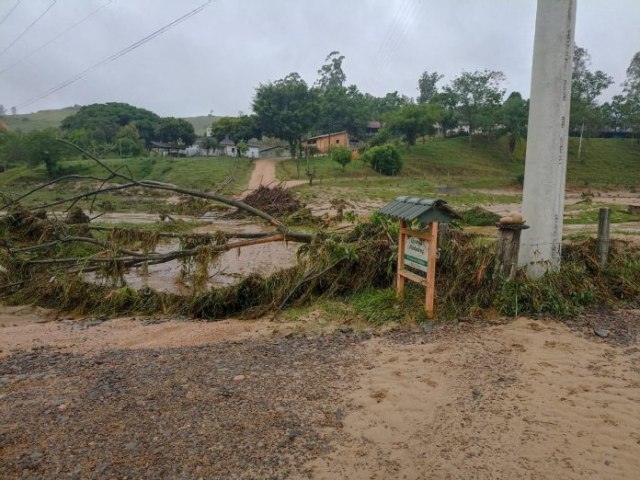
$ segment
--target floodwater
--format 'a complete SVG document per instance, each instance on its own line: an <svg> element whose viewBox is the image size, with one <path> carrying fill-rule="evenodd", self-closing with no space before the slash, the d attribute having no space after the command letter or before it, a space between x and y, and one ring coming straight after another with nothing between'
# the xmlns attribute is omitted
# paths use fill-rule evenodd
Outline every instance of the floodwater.
<svg viewBox="0 0 640 480"><path fill-rule="evenodd" d="M251 274L267 276L279 270L296 265L296 253L300 244L280 241L244 247L221 253L209 266L207 284L208 288L217 288L236 284ZM158 291L185 295L191 293L191 282L188 274L183 276L183 264L181 260L175 260L163 264L137 267L132 269L124 275L125 283L136 289L148 288ZM204 224L194 229L194 233L212 233L217 231L232 232L273 232L274 227L245 220L224 219L210 213L197 219ZM104 221L131 223L149 223L157 221L157 215L145 214L111 214L100 218ZM165 253L179 249L179 241L175 239L161 240L156 249L156 253ZM103 281L92 274L87 274L87 280L99 283ZM184 217L192 221L194 217Z"/></svg>

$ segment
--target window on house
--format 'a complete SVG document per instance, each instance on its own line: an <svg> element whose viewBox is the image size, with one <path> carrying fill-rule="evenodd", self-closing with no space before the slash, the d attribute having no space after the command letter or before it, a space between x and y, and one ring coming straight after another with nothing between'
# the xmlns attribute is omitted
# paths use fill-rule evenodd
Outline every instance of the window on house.
<svg viewBox="0 0 640 480"><path fill-rule="evenodd" d="M340 141L338 138L336 141L336 144L339 144L340 142Z"/></svg>

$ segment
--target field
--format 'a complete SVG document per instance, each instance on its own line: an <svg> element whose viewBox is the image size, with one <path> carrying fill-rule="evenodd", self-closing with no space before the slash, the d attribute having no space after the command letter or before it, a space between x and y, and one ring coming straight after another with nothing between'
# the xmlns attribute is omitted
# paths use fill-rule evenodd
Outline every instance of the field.
<svg viewBox="0 0 640 480"><path fill-rule="evenodd" d="M519 190L521 177L524 172L524 161L512 158L503 139L489 141L479 138L470 143L467 137L449 138L439 138L420 143L408 150L402 147L404 165L401 175L394 177L386 177L376 173L361 160L354 160L344 170L327 156L310 159L310 167L324 188L335 189L338 194L344 187L356 197L386 201L400 194L412 194L428 197L456 189L467 192L471 190ZM567 183L569 189L603 188L608 189L629 189L640 185L640 147L632 140L604 139L587 139L584 144L581 160L577 160L577 139L570 138ZM293 160L279 164L278 174L281 179L297 178ZM308 194L310 189L301 188L301 193ZM302 171L307 169L303 160Z"/></svg>
<svg viewBox="0 0 640 480"><path fill-rule="evenodd" d="M7 115L0 118L0 120L8 126L10 130L15 131L20 130L24 132L29 132L33 130L37 130L51 128L58 128L64 118L77 112L80 107L67 107L67 108L52 110L44 110L27 114Z"/></svg>
<svg viewBox="0 0 640 480"><path fill-rule="evenodd" d="M253 165L250 160L221 157L176 158L168 157L142 157L125 159L115 158L104 159L105 164L114 169L126 168L128 173L138 180L152 180L175 184L183 187L208 191L218 191L226 193L240 192L246 187ZM44 165L33 168L23 166L12 168L0 174L0 189L20 193L47 181ZM109 201L116 211L144 211L157 212L165 202L159 202L157 198L142 197L139 202L131 202L129 198L114 194L101 197L100 201ZM33 195L30 202L50 201L58 199L70 191L77 193L90 185L98 188L99 182L74 181L62 187L45 189ZM94 161L87 159L70 159L61 162L61 168L64 173L71 173L80 175L105 176L105 172Z"/></svg>

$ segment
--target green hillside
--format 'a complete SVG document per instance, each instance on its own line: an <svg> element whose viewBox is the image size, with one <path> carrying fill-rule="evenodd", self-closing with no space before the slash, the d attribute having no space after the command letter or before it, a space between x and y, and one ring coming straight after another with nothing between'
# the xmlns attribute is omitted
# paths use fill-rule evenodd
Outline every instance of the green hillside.
<svg viewBox="0 0 640 480"><path fill-rule="evenodd" d="M13 115L6 115L0 118L12 131L20 130L24 132L29 132L33 130L52 128L58 128L64 118L77 112L81 108L79 106L60 109L48 110L42 110L34 113ZM193 125L197 135L200 136L204 135L206 129L217 117L213 116L203 115L204 116L182 117Z"/></svg>
<svg viewBox="0 0 640 480"><path fill-rule="evenodd" d="M344 170L337 164L326 157L311 159L310 164L315 173L317 183L322 182L323 186L356 188L369 198L387 199L401 193L432 192L443 186L458 188L492 188L517 187L524 171L524 161L509 154L505 137L494 141L475 137L471 143L467 137L439 138L418 144L410 149L401 148L405 164L400 176L386 177L373 172L362 160L354 160ZM632 139L586 139L583 144L581 160L577 160L578 139L570 138L567 185L576 187L589 186L608 188L630 188L640 186L640 146ZM288 160L278 165L278 177L284 180L296 178L295 162ZM306 164L304 160L301 170L305 179ZM306 187L301 187L305 194Z"/></svg>
<svg viewBox="0 0 640 480"><path fill-rule="evenodd" d="M33 113L13 115L6 115L0 118L12 131L20 130L24 132L28 132L35 130L50 128L58 128L64 118L77 112L80 107L69 107L61 109L49 110L44 110Z"/></svg>
<svg viewBox="0 0 640 480"><path fill-rule="evenodd" d="M205 116L183 117L183 119L191 123L194 127L197 136L204 136L207 127L211 126L212 122L219 118L219 117L204 115Z"/></svg>

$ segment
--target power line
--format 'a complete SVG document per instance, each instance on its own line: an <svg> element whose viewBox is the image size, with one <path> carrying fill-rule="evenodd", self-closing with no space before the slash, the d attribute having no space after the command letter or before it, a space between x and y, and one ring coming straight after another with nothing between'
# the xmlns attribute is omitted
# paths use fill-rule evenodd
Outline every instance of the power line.
<svg viewBox="0 0 640 480"><path fill-rule="evenodd" d="M0 75L12 69L13 68L42 50L63 36L83 23L104 8L113 3L113 0L108 0L108 2L97 8L81 19L56 36L40 46L33 50L23 57L9 65L0 71Z"/></svg>
<svg viewBox="0 0 640 480"><path fill-rule="evenodd" d="M18 0L17 2L9 11L0 22L0 25L2 25L13 12L18 6L21 2L21 0Z"/></svg>
<svg viewBox="0 0 640 480"><path fill-rule="evenodd" d="M379 72L378 63L379 59L381 58L389 44L391 39L395 36L399 25L403 23L405 17L409 10L410 0L404 0L404 1L400 8L397 12L388 28L386 33L378 48L372 58L372 73L376 74ZM373 75L365 79L365 88L370 90L374 81Z"/></svg>
<svg viewBox="0 0 640 480"><path fill-rule="evenodd" d="M3 50L0 53L0 57L7 51L16 43L41 19L47 14L52 7L56 4L57 0L53 0L53 1L29 26L15 39Z"/></svg>
<svg viewBox="0 0 640 480"><path fill-rule="evenodd" d="M27 100L17 107L22 108L29 106L66 87L78 81L83 78L92 71L100 67L108 64L129 53L190 18L198 14L208 6L215 0L208 0L208 1L175 20L125 48L93 65L71 78Z"/></svg>

